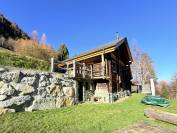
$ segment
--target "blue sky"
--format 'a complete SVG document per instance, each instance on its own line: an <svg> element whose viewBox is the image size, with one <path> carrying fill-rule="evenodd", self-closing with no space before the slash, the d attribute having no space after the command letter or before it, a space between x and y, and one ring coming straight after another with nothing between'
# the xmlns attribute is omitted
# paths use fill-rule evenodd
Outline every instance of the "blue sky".
<svg viewBox="0 0 177 133"><path fill-rule="evenodd" d="M177 72L177 0L27 0L1 0L0 5L0 13L4 14L8 18L19 25L22 29L30 35L33 30L37 30L39 34L46 33L47 37L47 42L51 44L56 50L62 42L66 43L69 49L71 56L90 49L115 39L115 32L119 32L121 36L128 38L130 44L132 40L136 40L140 48L151 56L155 66L158 78L160 79L169 80L174 73Z"/></svg>

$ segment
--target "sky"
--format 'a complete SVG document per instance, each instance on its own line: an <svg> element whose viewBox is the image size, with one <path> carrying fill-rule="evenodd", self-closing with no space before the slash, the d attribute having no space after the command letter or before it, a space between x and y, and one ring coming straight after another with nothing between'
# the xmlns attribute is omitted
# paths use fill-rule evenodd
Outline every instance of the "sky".
<svg viewBox="0 0 177 133"><path fill-rule="evenodd" d="M136 40L137 45L145 52L149 54L153 61L157 75L159 80L170 80L172 75L177 71L177 0L0 0L0 13L2 14L15 23L26 32L27 32L30 36L33 30L37 30L40 37L44 33L46 34L48 43L57 50L61 43L66 43L71 56L78 54L84 51L87 51L108 42L115 40L115 33L118 31L121 37L128 37L129 45Z"/></svg>

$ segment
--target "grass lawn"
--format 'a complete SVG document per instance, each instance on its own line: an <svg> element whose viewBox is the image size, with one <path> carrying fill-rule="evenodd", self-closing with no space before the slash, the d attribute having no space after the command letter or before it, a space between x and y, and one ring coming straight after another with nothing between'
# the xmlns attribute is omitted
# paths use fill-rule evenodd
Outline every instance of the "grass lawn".
<svg viewBox="0 0 177 133"><path fill-rule="evenodd" d="M87 103L74 106L66 108L58 109L47 111L27 112L7 114L0 116L0 132L4 133L7 132L15 132L19 133L26 132L33 132L31 133L39 132L43 133L48 132L52 132L56 133L57 132L76 133L85 132L89 133L111 132L121 128L124 128L138 122L145 122L149 123L153 125L157 125L169 128L177 131L177 126L176 126L162 122L151 120L145 117L143 112L145 108L153 107L151 106L147 106L140 103L140 101L144 96L139 94L134 94L134 95L121 102L110 104L101 104ZM164 110L175 113L177 113L177 101L172 101L170 106L166 108L154 107L152 108L156 108Z"/></svg>

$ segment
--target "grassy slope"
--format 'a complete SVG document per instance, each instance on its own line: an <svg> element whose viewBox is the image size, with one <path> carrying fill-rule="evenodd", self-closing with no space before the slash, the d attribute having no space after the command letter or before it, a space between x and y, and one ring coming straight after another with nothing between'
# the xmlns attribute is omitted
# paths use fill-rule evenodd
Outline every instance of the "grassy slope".
<svg viewBox="0 0 177 133"><path fill-rule="evenodd" d="M157 125L168 127L177 130L177 127L172 125L161 122L153 121L148 119L144 117L143 110L152 106L147 106L140 103L141 98L142 99L143 95L138 95L136 94L122 102L118 103L108 104L90 104L92 103L81 104L77 106L47 111L28 112L18 113L6 114L0 117L0 132L43 132L69 132L73 133L78 132L89 132L87 133L95 132L93 133L100 132L111 132L117 129L123 128L140 121L144 121L152 124ZM164 109L177 114L177 101L173 101L171 105L168 108Z"/></svg>
<svg viewBox="0 0 177 133"><path fill-rule="evenodd" d="M49 63L45 61L38 59L34 58L21 55L15 54L14 52L1 48L0 49L0 65L6 66L10 66L22 68L31 69L44 70L48 71L49 69Z"/></svg>

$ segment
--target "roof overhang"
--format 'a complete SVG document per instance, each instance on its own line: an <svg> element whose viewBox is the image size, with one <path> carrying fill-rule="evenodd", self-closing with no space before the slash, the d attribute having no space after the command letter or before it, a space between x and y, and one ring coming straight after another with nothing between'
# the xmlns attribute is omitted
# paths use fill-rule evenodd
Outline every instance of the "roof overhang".
<svg viewBox="0 0 177 133"><path fill-rule="evenodd" d="M121 45L126 41L128 40L125 38L124 38L120 40L115 42L111 45L106 46L108 45L106 45L102 47L98 48L94 50L92 50L88 52L81 54L73 58L68 59L64 61L64 63L71 64L73 60L78 61L86 60L87 59L102 55L103 54L105 54L110 53L114 51ZM129 55L131 55L130 53Z"/></svg>

